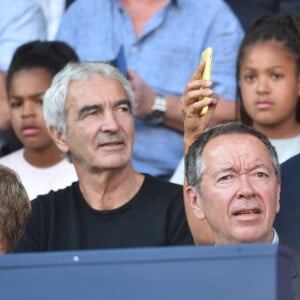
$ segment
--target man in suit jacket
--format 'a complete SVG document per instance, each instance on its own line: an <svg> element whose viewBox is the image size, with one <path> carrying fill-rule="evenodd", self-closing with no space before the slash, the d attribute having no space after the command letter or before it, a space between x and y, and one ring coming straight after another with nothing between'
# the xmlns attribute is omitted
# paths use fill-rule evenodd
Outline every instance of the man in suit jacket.
<svg viewBox="0 0 300 300"><path fill-rule="evenodd" d="M279 243L279 237L273 226L275 218L280 208L280 192L281 188L280 167L276 151L266 136L253 128L237 122L233 122L217 125L206 129L217 103L217 96L210 91L210 98L198 102L199 97L203 97L205 82L197 80L204 66L200 66L195 73L182 98L182 106L185 122L185 184L184 191L185 199L192 210L194 217L198 220L205 221L210 229L207 235L214 239L215 244L260 243ZM295 258L292 265L292 299L298 299L300 286L297 271L300 261L300 253L295 250ZM201 110L205 104L209 106L208 112L204 117L199 117ZM192 214L188 214L190 227L196 227L200 224L191 219ZM197 235L202 232L196 228L191 228L196 242L198 239Z"/></svg>
<svg viewBox="0 0 300 300"><path fill-rule="evenodd" d="M280 211L277 215L275 220L274 227L280 236L284 240L291 245L297 248L300 248L300 234L299 236L300 228L300 162L300 153L281 164L281 179L282 185L280 199L282 203Z"/></svg>

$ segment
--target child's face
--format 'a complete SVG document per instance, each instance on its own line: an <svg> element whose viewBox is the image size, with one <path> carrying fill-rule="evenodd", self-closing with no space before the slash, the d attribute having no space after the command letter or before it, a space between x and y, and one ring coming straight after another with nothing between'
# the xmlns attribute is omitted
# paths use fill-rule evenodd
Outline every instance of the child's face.
<svg viewBox="0 0 300 300"><path fill-rule="evenodd" d="M284 47L283 45L275 41L268 41L258 43L250 46L246 49L245 54L240 63L240 83L241 93L244 105L246 111L253 121L253 126L258 129L271 128L289 128L296 124L296 108L300 91L300 78L297 72L296 60Z"/></svg>
<svg viewBox="0 0 300 300"><path fill-rule="evenodd" d="M50 86L52 78L49 72L41 68L32 68L30 69L24 69L16 72L12 77L8 93L9 99L11 123L16 134L26 149L42 149L54 144L48 132L43 115L43 102L42 98L45 92Z"/></svg>

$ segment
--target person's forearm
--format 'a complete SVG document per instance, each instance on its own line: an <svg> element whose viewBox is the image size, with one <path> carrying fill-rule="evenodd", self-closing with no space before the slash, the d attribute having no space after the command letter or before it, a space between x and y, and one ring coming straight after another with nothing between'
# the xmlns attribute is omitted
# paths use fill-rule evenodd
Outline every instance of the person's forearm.
<svg viewBox="0 0 300 300"><path fill-rule="evenodd" d="M180 97L170 96L166 96L167 106L167 110L165 113L163 124L168 127L178 131L183 132L184 127L183 126L183 119L180 102Z"/></svg>
<svg viewBox="0 0 300 300"><path fill-rule="evenodd" d="M204 65L202 63L194 73L191 80L187 85L184 93L181 99L181 109L183 114L184 124L184 148L185 154L187 153L189 148L194 141L202 134L205 129L213 123L213 120L224 119L230 118L231 114L231 110L229 105L229 112L222 114L222 109L218 110L220 111L219 116L215 116L216 107L218 107L220 103L220 97L211 90L212 82L207 82L199 81L200 75L203 70ZM186 177L184 180L184 202L187 219L195 244L213 244L215 241L214 236L210 227L206 220L200 220L195 214L192 207L188 202L186 194L186 190L188 185ZM207 113L203 115L201 114L202 110L206 105L208 108ZM200 96L204 100L198 101L198 100Z"/></svg>

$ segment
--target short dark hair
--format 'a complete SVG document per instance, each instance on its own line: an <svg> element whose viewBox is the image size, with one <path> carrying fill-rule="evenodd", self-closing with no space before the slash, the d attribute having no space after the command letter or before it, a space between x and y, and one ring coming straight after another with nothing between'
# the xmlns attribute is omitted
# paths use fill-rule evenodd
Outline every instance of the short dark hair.
<svg viewBox="0 0 300 300"><path fill-rule="evenodd" d="M239 122L228 122L228 123L216 125L210 128L206 129L190 147L185 157L185 174L187 181L188 185L196 187L199 194L200 192L200 183L203 172L204 160L203 162L202 153L204 148L207 143L212 139L219 136L238 133L251 135L255 137L261 141L266 147L268 151L275 170L276 176L280 179L280 166L278 161L278 157L275 149L272 145L267 137L262 133L258 131L252 127L246 125Z"/></svg>
<svg viewBox="0 0 300 300"><path fill-rule="evenodd" d="M7 72L6 81L6 88L8 92L13 75L17 72L24 69L40 68L44 69L50 73L52 77L57 73L69 62L75 62L79 61L78 57L74 49L64 42L60 41L42 41L36 40L24 44L17 48L13 56Z"/></svg>

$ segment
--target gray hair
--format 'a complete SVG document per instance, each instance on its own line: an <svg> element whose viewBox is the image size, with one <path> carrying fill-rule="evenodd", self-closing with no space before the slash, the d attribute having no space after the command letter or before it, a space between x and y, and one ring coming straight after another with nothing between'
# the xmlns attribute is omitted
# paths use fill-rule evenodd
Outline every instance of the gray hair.
<svg viewBox="0 0 300 300"><path fill-rule="evenodd" d="M185 157L185 174L187 181L188 185L195 187L198 193L201 193L200 185L203 173L205 169L205 162L202 156L203 150L205 146L209 141L215 137L228 134L233 134L238 133L251 135L259 139L266 147L270 155L271 161L275 170L275 173L278 179L280 179L280 167L277 154L275 149L272 145L267 137L262 133L258 131L253 128L239 122L231 122L224 124L220 124L207 129L203 133L190 147Z"/></svg>
<svg viewBox="0 0 300 300"><path fill-rule="evenodd" d="M44 116L47 126L55 128L63 133L67 133L66 106L66 99L69 85L71 81L86 81L95 74L99 74L107 78L113 79L119 82L123 87L128 97L132 110L134 110L134 95L129 81L122 75L118 69L107 63L76 63L69 63L59 72L54 77L50 87L45 94L43 107L44 111Z"/></svg>

